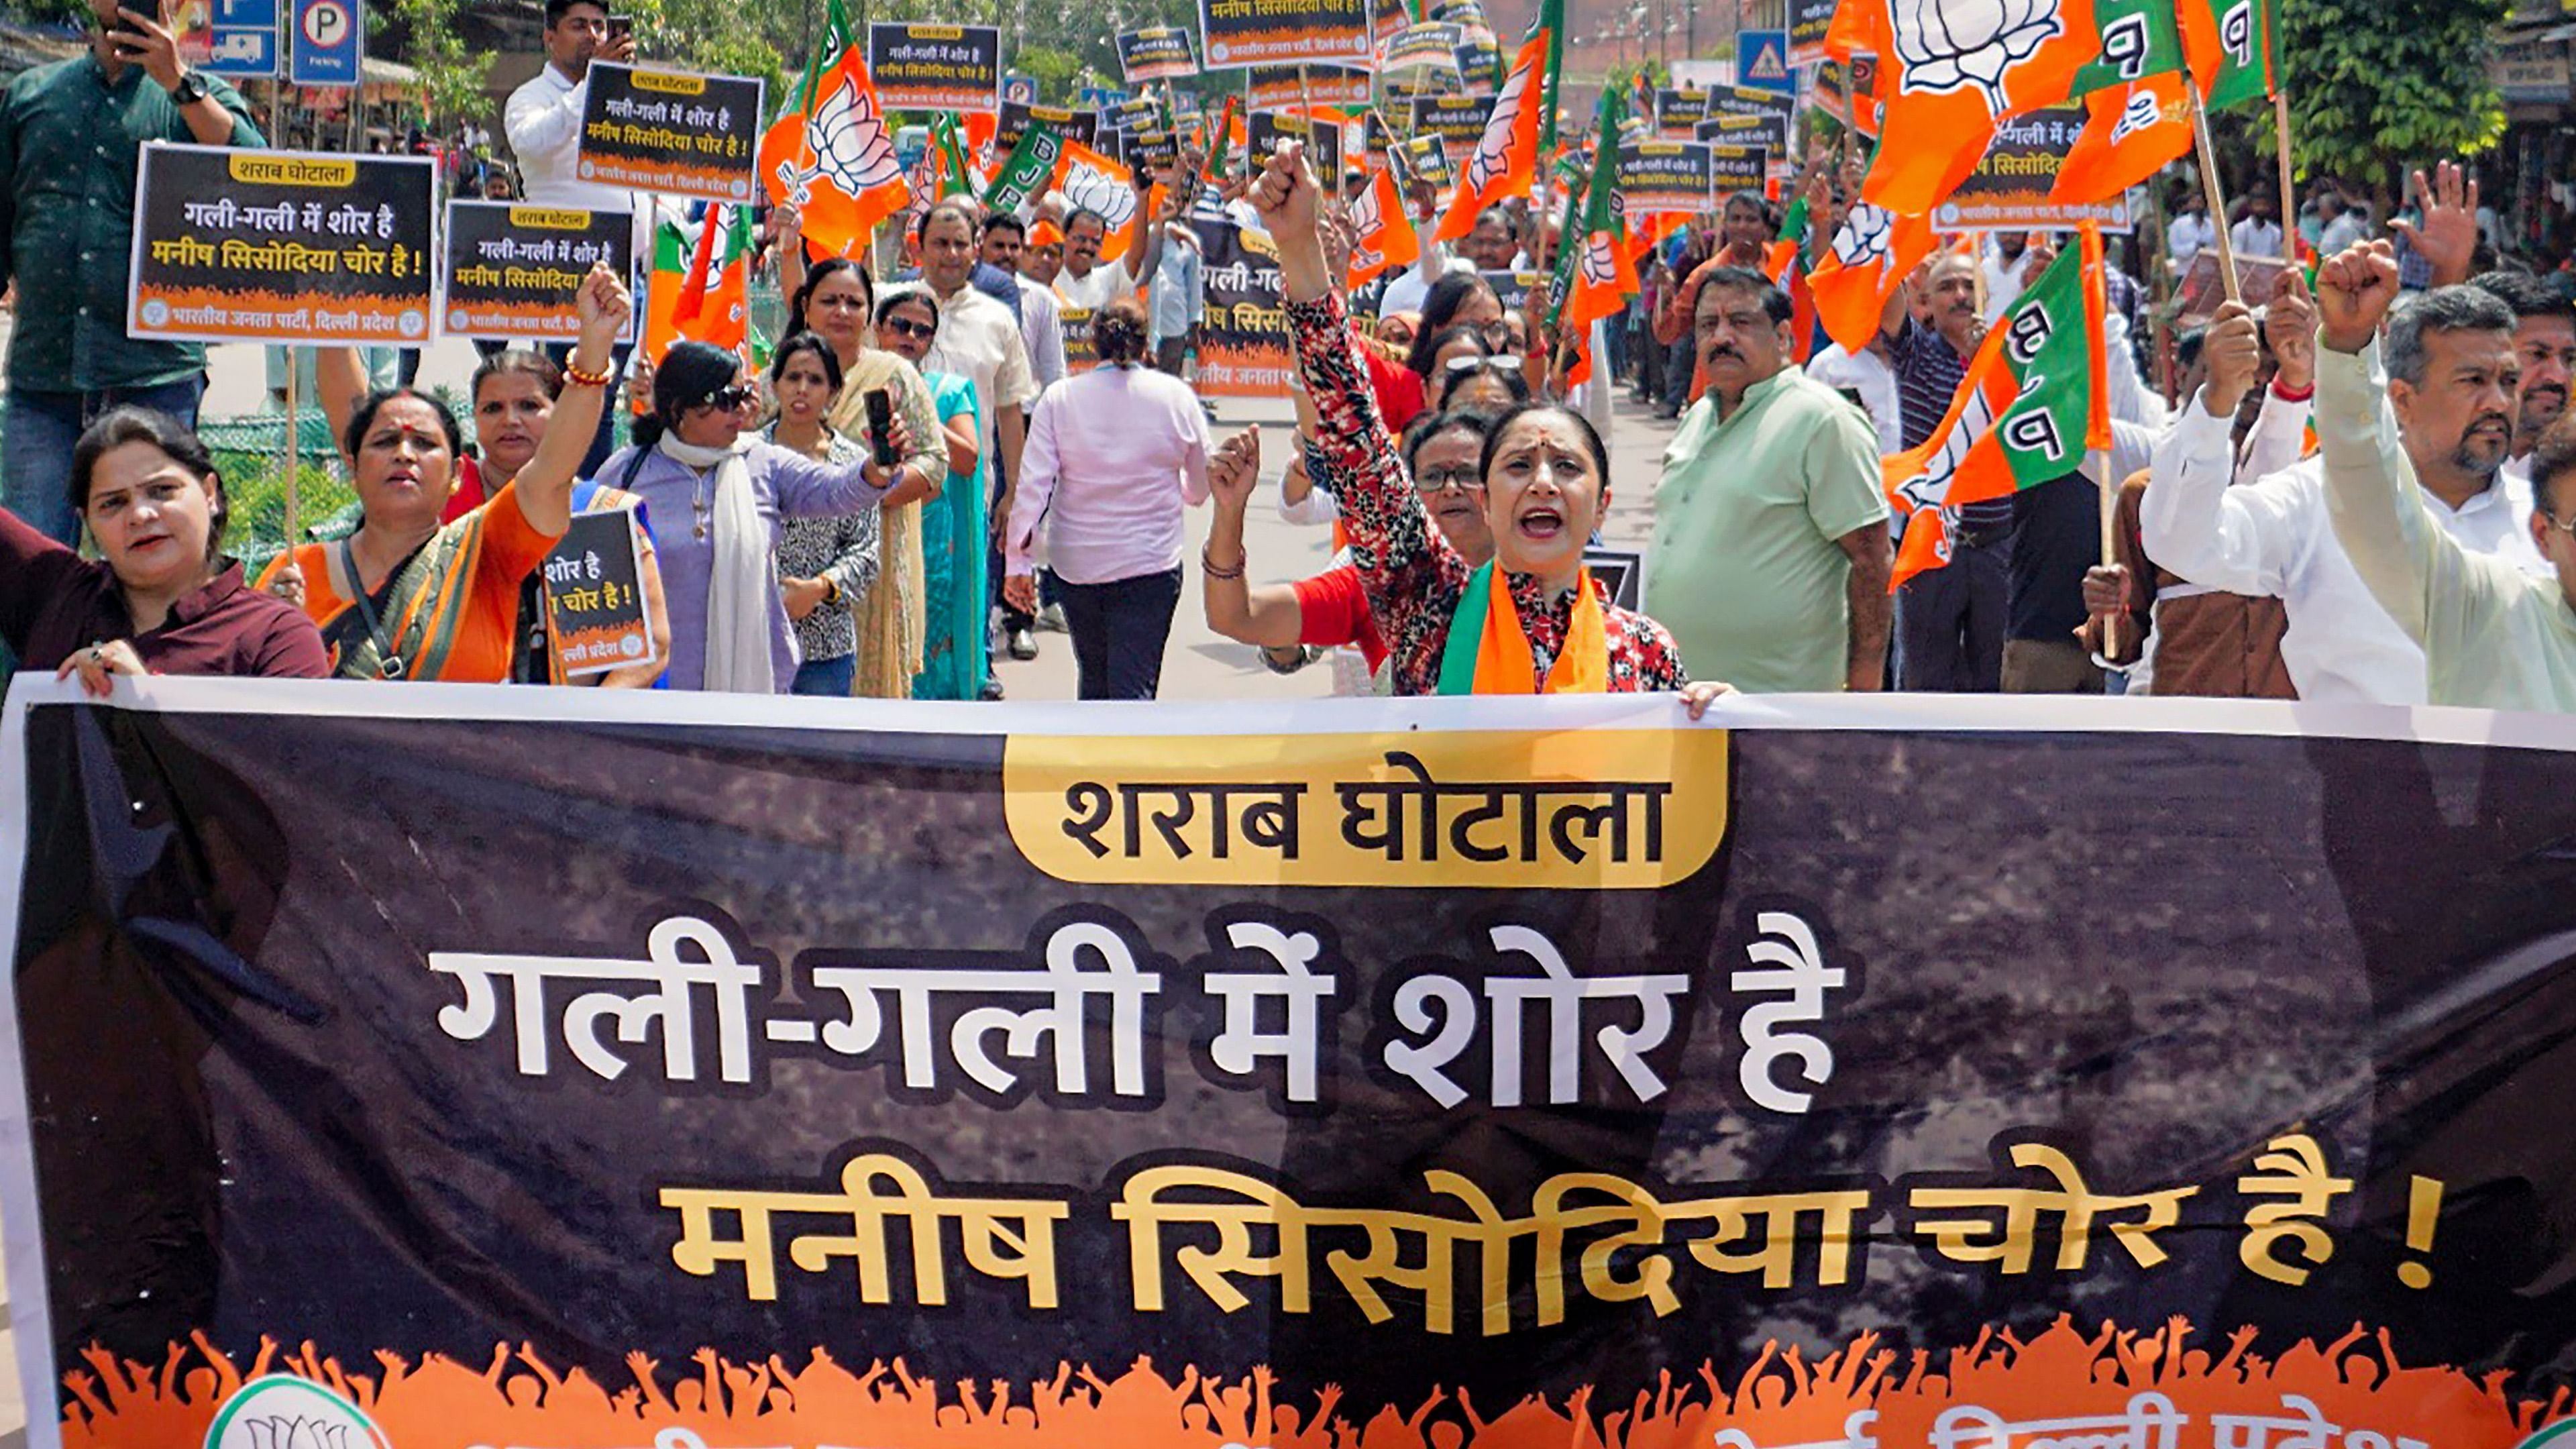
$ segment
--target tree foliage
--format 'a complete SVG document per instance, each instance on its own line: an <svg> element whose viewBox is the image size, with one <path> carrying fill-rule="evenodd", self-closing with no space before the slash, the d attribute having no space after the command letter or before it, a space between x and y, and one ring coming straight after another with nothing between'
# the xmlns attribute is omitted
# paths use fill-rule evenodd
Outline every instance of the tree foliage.
<svg viewBox="0 0 2576 1449"><path fill-rule="evenodd" d="M460 35L457 20L461 0L393 0L393 16L404 28L404 60L419 73L431 122L440 124L479 114L486 109L485 78L493 57L469 53Z"/></svg>
<svg viewBox="0 0 2576 1449"><path fill-rule="evenodd" d="M2502 101L2486 71L2494 30L2510 13L2513 0L2282 0L2282 36L2277 50L2283 61L2295 129L2294 153L2304 175L2331 175L2392 193L2406 170L2446 157L2468 157L2494 147L2506 129ZM2258 149L2268 156L2270 125L2252 128L2265 138Z"/></svg>

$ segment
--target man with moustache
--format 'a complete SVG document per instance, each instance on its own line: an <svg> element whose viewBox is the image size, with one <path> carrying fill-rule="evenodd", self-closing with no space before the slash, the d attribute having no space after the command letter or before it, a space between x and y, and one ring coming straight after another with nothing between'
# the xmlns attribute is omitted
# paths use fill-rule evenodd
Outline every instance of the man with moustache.
<svg viewBox="0 0 2576 1449"><path fill-rule="evenodd" d="M2014 504L2008 497L1963 504L1948 525L1953 557L1946 567L1919 572L1898 589L1895 605L1897 689L1906 691L1995 692L2001 689L2010 588L2009 549ZM1881 335L1896 382L1904 448L1920 447L1936 433L1987 330L1978 292L1979 263L1972 254L1956 250L1942 253L1892 296L1881 320Z"/></svg>
<svg viewBox="0 0 2576 1449"><path fill-rule="evenodd" d="M2516 316L2513 346L2522 370L2511 454L2499 473L2524 506L2531 502L2531 459L2540 439L2568 408L2571 374L2576 372L2576 310L2546 282L2524 273L2496 271L2474 277L2469 284L2502 300Z"/></svg>
<svg viewBox="0 0 2576 1449"><path fill-rule="evenodd" d="M2346 550L2349 533L2330 521L2325 471L2330 454L2231 488L2236 403L2250 387L2260 356L2252 315L2229 302L2211 324L2209 380L2185 406L2158 452L2140 508L2144 546L2166 569L2200 587L2283 599L2289 619L2280 650L2301 701L2423 705L2429 698L2425 651L2383 604ZM2385 241L2360 244L2332 261L2336 279L2323 297L2317 426L2329 450L2360 447L2348 434L2371 429L2345 417L2341 434L2329 426L2330 387L2355 388L2354 369L2376 366L2383 347L2394 416L2386 466L2405 475L2406 491L2445 535L2471 554L2503 557L2508 568L2527 568L2537 530L2496 477L2511 445L2520 367L2513 350L2515 319L2509 306L2476 286L2447 286L2418 294L2394 314L2384 343L2369 343L2370 326L2387 307L2383 299L2365 324L2354 321L2352 276L2395 288L2394 252Z"/></svg>
<svg viewBox="0 0 2576 1449"><path fill-rule="evenodd" d="M1792 300L1759 271L1723 266L1704 275L1691 321L1695 356L1709 383L1705 396L1690 408L1665 456L1663 479L1654 496L1654 569L1648 574L1647 611L1667 624L1693 673L1726 678L1747 692L1818 692L1881 689L1889 626L1891 553L1876 434L1867 416L1793 364Z"/></svg>
<svg viewBox="0 0 2576 1449"><path fill-rule="evenodd" d="M2520 367L2505 305L2476 286L2425 293L2397 307L2380 341L2380 320L2400 290L2399 265L2388 242L2356 245L2321 266L2317 419L2324 504L2337 545L2395 630L2423 651L2424 699L2436 705L2576 713L2576 423L2563 417L2544 433L2529 461L2536 500L2527 511L2496 505L2493 473L2504 450ZM2458 521L2475 507L2484 518L2502 512L2546 562L2540 571L2521 567L2465 536ZM2439 305L2451 293L2474 298L2487 315L2446 326L2468 312Z"/></svg>

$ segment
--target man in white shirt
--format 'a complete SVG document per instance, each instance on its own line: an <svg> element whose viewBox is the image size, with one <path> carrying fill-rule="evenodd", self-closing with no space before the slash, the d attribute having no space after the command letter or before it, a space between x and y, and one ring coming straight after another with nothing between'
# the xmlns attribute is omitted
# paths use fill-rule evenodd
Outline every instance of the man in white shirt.
<svg viewBox="0 0 2576 1449"><path fill-rule="evenodd" d="M1065 306L1095 313L1117 300L1134 299L1140 278L1151 275L1158 264L1163 243L1162 224L1173 217L1148 217L1147 193L1140 189L1135 193L1131 233L1124 254L1115 262L1102 262L1102 252L1108 232L1108 222L1098 211L1080 207L1070 211L1063 226L1066 238L1063 269L1054 285Z"/></svg>
<svg viewBox="0 0 2576 1449"><path fill-rule="evenodd" d="M2374 597L2426 653L2430 703L2482 708L2576 713L2576 615L2568 603L2576 562L2563 495L2576 491L2576 441L2563 426L2553 430L2535 454L2541 504L2516 519L2549 566L2536 573L2466 547L2448 530L2438 498L2444 459L2425 457L2402 433L2409 424L2441 433L2464 421L2472 437L2500 435L2515 401L2517 364L2511 339L2480 331L2436 331L2411 317L2444 292L2424 293L2400 305L2385 335L2386 375L2380 372L2379 320L2400 292L2400 271L2391 244L2377 241L2350 249L2322 264L2318 424L2328 509L2335 535ZM2450 288L2500 310L2501 304L2475 287Z"/></svg>
<svg viewBox="0 0 2576 1449"><path fill-rule="evenodd" d="M2176 212L2168 226L2168 252L2178 272L2187 268L2200 252L2215 245L2216 229L2206 212L2205 202L2196 194L2187 192L2179 199Z"/></svg>
<svg viewBox="0 0 2576 1449"><path fill-rule="evenodd" d="M2048 246L2031 247L2028 232L2008 231L1991 234L1989 251L1981 267L1986 297L1986 318L1990 323L2001 317L2054 259L2056 253Z"/></svg>
<svg viewBox="0 0 2576 1449"><path fill-rule="evenodd" d="M580 179L578 153L588 71L593 59L630 64L634 56L632 32L609 36L606 9L596 0L546 0L542 37L548 59L535 76L512 93L505 106L504 130L522 180L522 199L531 204L572 209L625 212L631 216L632 256L639 267L649 266L652 209L651 195ZM593 472L606 458L613 442L611 411L604 408L583 473ZM632 349L623 345L613 353L612 372L623 374ZM547 349L560 362L570 349Z"/></svg>
<svg viewBox="0 0 2576 1449"><path fill-rule="evenodd" d="M2277 219L2277 199L2270 191L2257 189L2247 197L2247 215L2231 228L2230 239L2235 254L2241 257L2278 259L2284 255L2284 235Z"/></svg>
<svg viewBox="0 0 2576 1449"><path fill-rule="evenodd" d="M978 257L972 204L951 198L928 208L915 226L923 282L940 307L938 332L923 363L924 370L966 377L974 384L979 406L992 421L989 436L997 463L990 512L995 540L1010 512L1011 488L1020 475L1026 432L1025 409L1039 394L1021 329L1006 307L969 284ZM1030 623L1006 619L1006 644L1014 659L1034 658L1036 651ZM988 556L990 585L997 599L1003 574L997 549Z"/></svg>
<svg viewBox="0 0 2576 1449"><path fill-rule="evenodd" d="M2377 602L2337 538L2328 517L2320 460L2313 458L2258 481L2232 487L2231 423L2260 363L2253 313L2230 302L2210 326L2208 379L2157 451L2152 480L2140 504L2145 550L2171 572L2204 588L2283 598L2289 620L2280 651L2302 701L2423 705L2428 687L2424 653ZM2495 478L2511 441L2510 401L2516 381L2510 308L2471 287L2445 287L2421 294L2393 322L2387 343L2391 375L2420 387L2433 366L2491 373L2499 389L2493 407L2401 418L2398 430L2428 509L2448 534L2469 551L2517 560L2534 552L2522 510ZM2296 270L2284 270L2283 288L2305 289Z"/></svg>
<svg viewBox="0 0 2576 1449"><path fill-rule="evenodd" d="M1014 277L1021 298L1020 327L1036 385L1041 391L1064 378L1066 370L1060 311L1052 289L1021 274L1027 229L1015 214L996 212L984 217L979 245L981 262Z"/></svg>

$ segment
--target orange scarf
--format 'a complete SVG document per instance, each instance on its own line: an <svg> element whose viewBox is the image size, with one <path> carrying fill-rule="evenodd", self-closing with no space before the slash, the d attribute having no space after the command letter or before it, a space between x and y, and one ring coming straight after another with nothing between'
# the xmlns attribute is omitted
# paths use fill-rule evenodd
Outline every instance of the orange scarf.
<svg viewBox="0 0 2576 1449"><path fill-rule="evenodd" d="M1604 614L1588 569L1579 570L1565 644L1550 670L1544 690L1538 684L1535 657L1503 576L1489 560L1472 575L1462 595L1444 648L1438 693L1490 695L1589 694L1607 693L1609 680L1607 635Z"/></svg>

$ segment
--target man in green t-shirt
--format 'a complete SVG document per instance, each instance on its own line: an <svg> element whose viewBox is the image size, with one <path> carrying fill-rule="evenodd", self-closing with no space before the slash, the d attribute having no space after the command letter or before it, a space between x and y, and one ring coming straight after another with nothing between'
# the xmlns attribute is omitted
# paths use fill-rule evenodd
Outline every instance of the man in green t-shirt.
<svg viewBox="0 0 2576 1449"><path fill-rule="evenodd" d="M1816 692L1881 689L1889 633L1891 548L1876 433L1860 409L1792 364L1792 305L1789 297L1758 271L1723 267L1706 277L1693 311L1693 348L1710 384L1670 444L1656 497L1644 610L1671 631L1693 678L1724 678L1746 692Z"/></svg>

